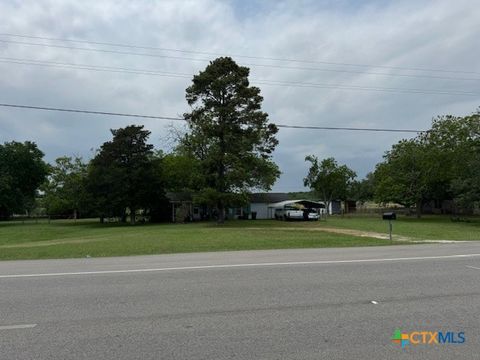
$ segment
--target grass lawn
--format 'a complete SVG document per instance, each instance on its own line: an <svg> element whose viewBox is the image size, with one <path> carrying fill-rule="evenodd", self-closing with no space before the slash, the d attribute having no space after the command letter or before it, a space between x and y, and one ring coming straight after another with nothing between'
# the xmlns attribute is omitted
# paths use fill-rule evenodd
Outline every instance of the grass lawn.
<svg viewBox="0 0 480 360"><path fill-rule="evenodd" d="M132 226L121 224L101 224L96 220L66 221L62 220L34 223L8 222L0 223L0 260L54 258L115 256L188 252L304 248L391 245L388 240L371 237L361 237L356 234L343 234L319 231L323 228L350 229L366 232L386 234L388 226L387 222L378 217L353 216L349 217L331 216L328 221L310 222L286 222L271 220L243 221L228 221L222 227L212 223L173 224L149 224ZM452 222L449 217L431 216L418 219L411 217L400 217L394 223L394 235L416 239L439 240L480 240L480 218L474 218L467 222Z"/></svg>
<svg viewBox="0 0 480 360"><path fill-rule="evenodd" d="M419 219L415 217L400 216L393 223L393 234L404 236L415 239L430 240L480 240L480 218L470 218L468 222L452 222L449 216L424 216ZM383 221L380 216L376 217L354 216L346 217L334 216L329 218L326 222L322 222L319 226L334 227L384 233L388 232L388 221Z"/></svg>
<svg viewBox="0 0 480 360"><path fill-rule="evenodd" d="M286 223L278 221L231 221L222 226L211 223L171 224L150 224L133 226L117 224L101 224L96 220L68 221L59 220L50 222L28 223L12 222L0 223L0 260L84 257L88 255L92 257L210 251L303 248L389 245L391 242L381 239L360 237L316 231L307 228L303 230L285 231L284 227L298 227L299 223ZM308 223L301 226L316 227L319 223Z"/></svg>
<svg viewBox="0 0 480 360"><path fill-rule="evenodd" d="M428 215L423 216L419 219L413 216L397 216L397 220L393 221L393 234L404 237L421 240L480 240L480 217L472 217L468 218L468 222L453 222L449 216ZM346 216L329 216L326 222L325 220L315 222L287 222L271 220L262 220L257 223L267 227L271 226L276 227L290 227L311 229L316 227L321 228L327 228L350 229L373 233L388 234L388 221L382 220L381 216L350 215ZM248 227L256 225L253 221L239 221L237 222L231 222L232 226L244 226ZM229 226L228 222L225 226Z"/></svg>

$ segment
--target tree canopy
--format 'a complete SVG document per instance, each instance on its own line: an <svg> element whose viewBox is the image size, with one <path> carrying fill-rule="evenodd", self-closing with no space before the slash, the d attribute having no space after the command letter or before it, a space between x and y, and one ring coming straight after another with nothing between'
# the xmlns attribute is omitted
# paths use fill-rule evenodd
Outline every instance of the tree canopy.
<svg viewBox="0 0 480 360"><path fill-rule="evenodd" d="M431 130L422 135L422 139L430 148L429 152L438 169L436 176L441 183L449 197L455 200L458 205L464 208L469 208L473 207L475 203L480 201L480 111L464 117L444 116L434 119Z"/></svg>
<svg viewBox="0 0 480 360"><path fill-rule="evenodd" d="M13 214L27 211L33 207L36 191L46 178L48 171L47 165L43 160L44 153L39 150L36 144L28 141L23 143L13 141L0 145L0 219L4 219L8 218Z"/></svg>
<svg viewBox="0 0 480 360"><path fill-rule="evenodd" d="M324 202L328 210L333 199L346 200L352 183L356 176L356 173L345 165L338 165L337 161L333 158L328 158L324 159L320 162L318 158L313 155L309 155L304 159L311 164L307 175L304 179L304 185L309 187L317 193Z"/></svg>
<svg viewBox="0 0 480 360"><path fill-rule="evenodd" d="M82 213L90 213L93 208L93 199L86 187L86 183L88 172L88 164L83 161L81 157L69 157L65 156L56 159L54 165L50 166L50 174L47 181L43 187L45 194L44 201L47 213L51 215L69 215L76 219Z"/></svg>
<svg viewBox="0 0 480 360"><path fill-rule="evenodd" d="M350 200L358 201L362 204L366 202L374 199L375 187L376 186L374 173L369 172L364 179L360 180L354 180L351 185L348 196Z"/></svg>
<svg viewBox="0 0 480 360"><path fill-rule="evenodd" d="M166 190L173 192L191 192L193 193L201 189L203 183L203 179L201 175L200 161L177 149L177 152L164 155L162 155L162 170Z"/></svg>
<svg viewBox="0 0 480 360"><path fill-rule="evenodd" d="M182 146L188 154L198 160L203 180L200 191L200 198L218 209L218 221L223 222L225 215L225 207L241 201L251 189L269 190L281 172L271 158L278 141L275 136L279 129L273 124L268 122L268 115L260 109L263 99L258 88L250 85L248 79L250 69L237 65L230 57L221 57L211 62L206 69L193 77L192 85L186 89L186 100L193 110L184 115L188 122L189 131L182 140Z"/></svg>
<svg viewBox="0 0 480 360"><path fill-rule="evenodd" d="M443 116L434 119L430 130L419 134L414 139L403 140L392 146L391 150L386 152L383 162L378 164L374 173L375 181L375 197L378 202L395 202L408 207L415 206L417 215L420 216L423 204L427 201L433 201L454 200L456 204L465 209L473 207L476 202L480 201L480 116L478 112L465 117Z"/></svg>
<svg viewBox="0 0 480 360"><path fill-rule="evenodd" d="M105 216L119 216L124 220L129 210L131 223L135 223L135 214L138 209L149 210L154 208L165 199L161 172L161 168L158 164L161 159L154 157L153 145L147 143L150 133L141 126L130 125L124 128L112 130L113 139L104 143L100 150L91 162L88 177L88 188L95 197L99 213Z"/></svg>
<svg viewBox="0 0 480 360"><path fill-rule="evenodd" d="M391 150L384 155L384 162L377 165L375 172L376 183L375 198L378 202L384 203L389 202L394 202L409 207L416 205L420 207L429 192L429 180L427 172L428 165L426 155L424 151L424 145L416 140L403 140L393 146Z"/></svg>

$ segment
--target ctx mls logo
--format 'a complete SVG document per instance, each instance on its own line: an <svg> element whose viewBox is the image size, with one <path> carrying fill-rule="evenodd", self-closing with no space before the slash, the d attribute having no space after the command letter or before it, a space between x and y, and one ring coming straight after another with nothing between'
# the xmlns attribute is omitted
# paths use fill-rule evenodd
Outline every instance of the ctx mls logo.
<svg viewBox="0 0 480 360"><path fill-rule="evenodd" d="M391 339L393 343L399 344L403 348L410 344L413 345L419 345L421 344L426 345L463 344L465 341L465 336L464 332L453 332L449 331L445 332L435 331L415 331L407 333L403 333L400 329L396 329Z"/></svg>

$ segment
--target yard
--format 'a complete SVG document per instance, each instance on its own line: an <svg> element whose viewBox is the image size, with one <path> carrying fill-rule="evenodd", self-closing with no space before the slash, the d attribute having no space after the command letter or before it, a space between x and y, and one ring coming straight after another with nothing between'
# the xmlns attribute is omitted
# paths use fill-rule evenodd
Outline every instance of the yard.
<svg viewBox="0 0 480 360"><path fill-rule="evenodd" d="M450 217L446 216L430 215L418 219L413 216L399 216L396 221L392 221L393 225L393 232L394 236L408 237L413 240L480 240L480 218L476 217L469 218L462 221L453 221ZM388 231L388 221L383 221L380 216L376 217L366 216L330 217L327 221L322 223L322 226L336 227L340 228L353 229L364 231L384 233Z"/></svg>
<svg viewBox="0 0 480 360"><path fill-rule="evenodd" d="M288 222L263 220L251 221L228 221L223 227L212 223L127 225L119 224L101 224L96 220L66 221L66 220L31 222L10 222L0 223L0 259L27 259L116 256L186 252L304 248L388 245L392 244L386 237L387 223L375 217L330 217L328 221L314 222ZM429 217L418 220L404 217L394 223L394 244L407 243L412 240L426 239L435 240L480 240L480 220L476 219L466 222L453 222L447 217Z"/></svg>

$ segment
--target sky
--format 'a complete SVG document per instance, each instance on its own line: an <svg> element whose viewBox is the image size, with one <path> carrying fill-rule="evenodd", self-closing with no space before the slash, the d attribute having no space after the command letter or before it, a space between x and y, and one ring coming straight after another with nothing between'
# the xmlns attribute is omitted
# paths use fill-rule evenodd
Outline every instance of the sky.
<svg viewBox="0 0 480 360"><path fill-rule="evenodd" d="M263 108L275 124L408 129L428 129L433 117L444 114L465 115L472 113L480 106L480 8L477 2L469 0L341 1L218 1L212 0L130 1L24 0L14 1L0 0L0 103L131 113L175 117L189 111L185 98L185 90L191 82L191 76L202 70L217 56L228 55L240 64L249 67L251 83L259 87L264 98ZM170 151L172 147L172 127L183 130L179 122L0 108L0 142L34 140L51 163L59 156L82 156L88 160L104 141L111 139L109 130L132 124L142 124L152 132L150 140L159 150ZM308 166L304 159L311 154L322 158L331 157L355 170L360 178L373 169L393 143L416 135L408 133L355 132L294 129L281 129L278 135L279 143L273 157L283 173L271 190L280 192L301 191ZM122 44L148 48L134 48L23 37L13 35Z"/></svg>

